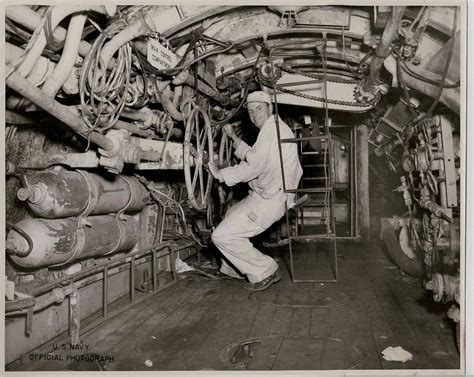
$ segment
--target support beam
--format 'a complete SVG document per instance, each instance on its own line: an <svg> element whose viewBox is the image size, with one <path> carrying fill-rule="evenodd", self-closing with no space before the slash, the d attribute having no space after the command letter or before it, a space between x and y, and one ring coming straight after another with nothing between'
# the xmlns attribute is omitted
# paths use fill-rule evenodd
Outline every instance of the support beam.
<svg viewBox="0 0 474 377"><path fill-rule="evenodd" d="M369 186L369 160L368 127L365 125L359 125L357 128L357 147L356 154L357 174L356 178L357 194L358 217L359 231L362 242L370 240L370 209Z"/></svg>

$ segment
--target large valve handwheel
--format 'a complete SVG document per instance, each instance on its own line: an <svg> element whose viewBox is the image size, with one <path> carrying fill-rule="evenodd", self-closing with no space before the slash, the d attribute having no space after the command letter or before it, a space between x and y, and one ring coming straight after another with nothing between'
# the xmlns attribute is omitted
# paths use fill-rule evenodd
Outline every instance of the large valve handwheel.
<svg viewBox="0 0 474 377"><path fill-rule="evenodd" d="M187 191L188 195L188 199L193 208L200 210L205 210L209 202L210 195L213 177L205 166L213 157L213 143L212 132L208 115L203 109L196 107L190 113L187 119L183 149L184 155L184 172Z"/></svg>
<svg viewBox="0 0 474 377"><path fill-rule="evenodd" d="M228 135L225 131L223 131L221 137L219 152L219 158L218 162L220 168L223 168L234 165L237 163L235 155L233 153L233 141Z"/></svg>

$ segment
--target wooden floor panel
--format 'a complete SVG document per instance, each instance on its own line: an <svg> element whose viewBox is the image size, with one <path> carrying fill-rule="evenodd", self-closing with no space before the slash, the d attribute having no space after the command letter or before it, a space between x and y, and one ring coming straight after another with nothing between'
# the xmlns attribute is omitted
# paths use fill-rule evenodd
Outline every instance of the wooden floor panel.
<svg viewBox="0 0 474 377"><path fill-rule="evenodd" d="M202 276L191 275L113 319L82 339L90 345L90 353L114 355L114 362L107 365L107 370L260 370L433 369L457 369L459 365L452 325L446 318L446 309L432 302L418 280L402 275L376 247L351 246L338 245L344 257L339 257L339 280L337 284L304 283L292 284L287 270L283 271L283 280L264 293L256 294L243 289L243 283L229 280L214 281ZM406 363L385 361L380 353L388 346L401 346L414 355L413 360ZM270 252L280 257L280 265L285 267L287 254L278 249ZM43 370L58 370L60 365L52 363L41 363ZM22 370L18 364L13 370ZM239 344L254 342L245 346Z"/></svg>

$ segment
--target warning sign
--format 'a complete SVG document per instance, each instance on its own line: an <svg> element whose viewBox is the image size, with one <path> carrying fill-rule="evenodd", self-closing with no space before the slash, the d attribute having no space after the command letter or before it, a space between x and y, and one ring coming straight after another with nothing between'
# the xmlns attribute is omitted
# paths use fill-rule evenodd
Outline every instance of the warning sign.
<svg viewBox="0 0 474 377"><path fill-rule="evenodd" d="M147 47L147 59L150 64L154 67L158 69L169 69L175 67L178 62L177 56L171 51L165 47L156 40L149 37Z"/></svg>

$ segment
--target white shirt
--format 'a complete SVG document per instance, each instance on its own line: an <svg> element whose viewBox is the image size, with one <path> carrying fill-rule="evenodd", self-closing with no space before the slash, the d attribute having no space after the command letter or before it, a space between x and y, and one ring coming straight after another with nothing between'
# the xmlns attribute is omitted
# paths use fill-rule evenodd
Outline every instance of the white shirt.
<svg viewBox="0 0 474 377"><path fill-rule="evenodd" d="M249 182L250 187L259 195L266 199L272 198L283 190L283 186L277 134L275 116L273 115L269 117L260 130L255 144L250 148L243 140L234 153L243 160L237 165L225 168L221 170L222 178L228 186L232 186L240 182ZM298 155L297 143L281 143L285 176L285 189L288 190L296 189L303 172ZM295 137L289 126L279 118L280 139L286 139ZM294 201L295 194L287 193L287 203L290 208Z"/></svg>

